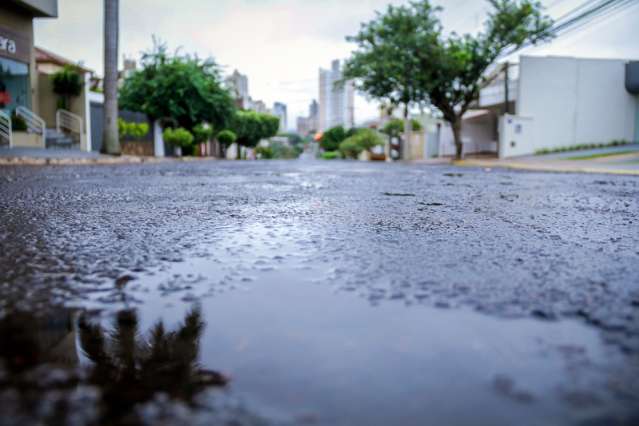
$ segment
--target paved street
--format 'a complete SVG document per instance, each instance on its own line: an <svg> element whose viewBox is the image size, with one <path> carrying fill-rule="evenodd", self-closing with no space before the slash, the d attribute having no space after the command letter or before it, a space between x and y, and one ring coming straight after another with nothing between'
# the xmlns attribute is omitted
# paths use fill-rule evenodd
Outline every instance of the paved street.
<svg viewBox="0 0 639 426"><path fill-rule="evenodd" d="M24 424L66 412L74 425L110 418L109 404L130 385L104 375L121 365L143 369L162 362L130 363L122 353L135 352L142 358L164 338L179 353L162 352L166 358L186 356L197 378L162 367L147 375L165 396L137 393L134 420L147 424L281 424L340 425L638 425L639 421L639 177L541 173L435 166L346 162L204 162L64 167L0 167L0 381L0 424ZM39 400L37 410L18 402Z"/></svg>

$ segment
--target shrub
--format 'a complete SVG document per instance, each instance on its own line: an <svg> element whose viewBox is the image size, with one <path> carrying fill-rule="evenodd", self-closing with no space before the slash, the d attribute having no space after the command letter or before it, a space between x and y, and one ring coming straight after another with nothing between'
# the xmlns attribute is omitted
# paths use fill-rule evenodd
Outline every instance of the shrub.
<svg viewBox="0 0 639 426"><path fill-rule="evenodd" d="M11 116L12 128L13 131L18 131L20 132L27 131L28 128L25 120L20 116L18 116L14 111Z"/></svg>
<svg viewBox="0 0 639 426"><path fill-rule="evenodd" d="M168 128L163 132L164 141L172 145L186 148L192 145L194 138L192 134L187 130L183 128L171 129L173 128Z"/></svg>
<svg viewBox="0 0 639 426"><path fill-rule="evenodd" d="M339 149L340 143L344 141L347 137L347 133L343 126L337 126L325 131L320 140L320 146L326 151L335 151Z"/></svg>
<svg viewBox="0 0 639 426"><path fill-rule="evenodd" d="M360 129L352 136L341 143L339 147L340 152L347 158L356 158L363 151L369 150L375 146L383 144L383 141L377 132L371 129Z"/></svg>
<svg viewBox="0 0 639 426"><path fill-rule="evenodd" d="M274 153L272 148L270 147L258 146L256 149L256 153L259 157L261 159L266 159L266 160L275 158L274 157Z"/></svg>
<svg viewBox="0 0 639 426"><path fill-rule="evenodd" d="M217 138L218 142L224 146L228 146L232 144L237 140L237 136L236 135L233 131L229 130L224 130L219 133L218 132Z"/></svg>
<svg viewBox="0 0 639 426"><path fill-rule="evenodd" d="M535 155L544 155L556 153L560 153L574 151L593 149L603 148L610 147L623 146L628 144L632 144L633 142L621 139L623 140L613 140L607 143L601 143L581 144L570 146L561 147L555 148L547 148L539 149L535 151Z"/></svg>
<svg viewBox="0 0 639 426"><path fill-rule="evenodd" d="M119 134L122 139L127 138L139 139L147 135L149 131L149 126L147 123L143 123L127 122L119 117L118 122L118 126Z"/></svg>
<svg viewBox="0 0 639 426"><path fill-rule="evenodd" d="M204 124L199 124L193 128L193 134L195 143L199 144L207 142L213 137L214 132L212 127L207 123L202 123Z"/></svg>
<svg viewBox="0 0 639 426"><path fill-rule="evenodd" d="M392 138L400 136L404 131L404 120L400 119L392 119L386 123L381 132ZM413 118L411 121L413 131L419 132L424 128L419 121Z"/></svg>
<svg viewBox="0 0 639 426"><path fill-rule="evenodd" d="M75 66L65 65L63 69L57 72L52 76L53 90L60 98L58 103L58 107L64 109L69 109L70 102L70 98L81 94L83 85L82 82L82 77Z"/></svg>
<svg viewBox="0 0 639 426"><path fill-rule="evenodd" d="M354 159L358 157L360 153L364 151L364 148L356 141L354 136L343 141L339 146L339 150L345 158L352 158Z"/></svg>
<svg viewBox="0 0 639 426"><path fill-rule="evenodd" d="M332 160L341 158L341 156L339 152L337 151L327 151L321 154L321 158L325 160Z"/></svg>

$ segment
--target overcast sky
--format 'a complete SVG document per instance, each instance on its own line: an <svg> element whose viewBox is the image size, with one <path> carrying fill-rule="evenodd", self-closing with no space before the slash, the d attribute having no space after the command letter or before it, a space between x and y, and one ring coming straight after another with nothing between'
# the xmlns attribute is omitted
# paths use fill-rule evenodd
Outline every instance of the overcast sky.
<svg viewBox="0 0 639 426"><path fill-rule="evenodd" d="M270 105L275 101L285 102L289 108L289 127L293 127L297 116L306 114L310 101L318 96L318 67L329 67L331 59L346 58L353 47L345 41L345 36L356 33L360 22L371 19L376 10L383 10L388 3L401 4L405 0L120 0L121 28L120 40L121 54L137 58L140 52L152 47L152 35L157 36L174 48L181 47L188 52L195 52L204 57L213 56L228 74L236 68L249 77L250 94L255 99L262 99ZM36 19L35 30L36 44L75 61L79 61L102 74L102 0L59 0L59 19ZM639 1L629 10L565 36L548 45L528 50L522 53L540 55L549 54L612 58L639 58ZM482 0L440 0L435 2L445 9L440 15L446 30L460 32L475 32L481 28L487 8L487 2ZM586 0L542 0L549 14L557 18ZM375 106L358 97L356 104L356 120L360 122L376 115Z"/></svg>

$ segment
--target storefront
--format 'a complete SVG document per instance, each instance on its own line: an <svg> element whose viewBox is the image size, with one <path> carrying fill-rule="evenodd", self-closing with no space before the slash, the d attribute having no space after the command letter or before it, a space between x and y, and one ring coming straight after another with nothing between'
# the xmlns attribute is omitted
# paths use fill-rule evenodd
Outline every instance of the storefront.
<svg viewBox="0 0 639 426"><path fill-rule="evenodd" d="M33 27L33 18L57 17L57 0L1 0L0 5L0 109L7 111L12 111L20 105L30 109L37 109L35 98L37 90L37 78L35 68Z"/></svg>

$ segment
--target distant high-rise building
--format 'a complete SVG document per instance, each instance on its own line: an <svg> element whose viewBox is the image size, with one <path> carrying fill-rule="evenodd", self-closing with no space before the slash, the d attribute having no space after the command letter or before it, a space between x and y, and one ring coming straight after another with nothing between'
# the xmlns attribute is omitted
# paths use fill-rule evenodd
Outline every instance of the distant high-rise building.
<svg viewBox="0 0 639 426"><path fill-rule="evenodd" d="M280 102L275 102L273 106L273 110L272 111L274 115L280 118L280 127L279 132L285 132L288 130L287 109L287 105Z"/></svg>
<svg viewBox="0 0 639 426"><path fill-rule="evenodd" d="M297 131L299 134L305 136L317 132L319 128L319 105L317 101L313 100L309 107L309 112L308 117L297 117Z"/></svg>
<svg viewBox="0 0 639 426"><path fill-rule="evenodd" d="M319 74L319 103L318 126L318 131L324 131L336 126L341 125L347 128L354 127L354 87L352 83L348 81L341 85L335 84L342 79L341 65L339 60L334 60L330 70L320 69Z"/></svg>
<svg viewBox="0 0 639 426"><path fill-rule="evenodd" d="M230 76L226 78L226 84L236 102L237 107L243 109L249 109L251 106L251 100L249 94L249 89L248 76L241 74L237 69Z"/></svg>

